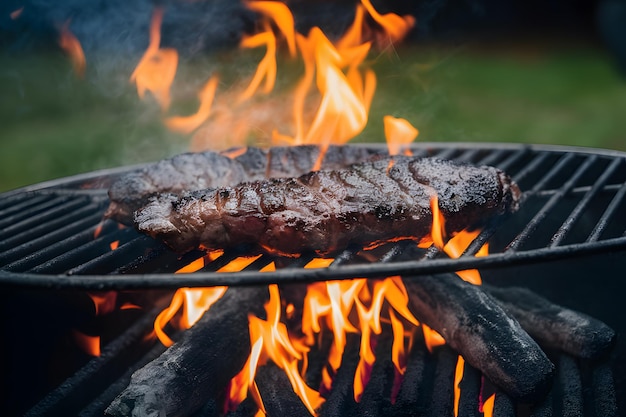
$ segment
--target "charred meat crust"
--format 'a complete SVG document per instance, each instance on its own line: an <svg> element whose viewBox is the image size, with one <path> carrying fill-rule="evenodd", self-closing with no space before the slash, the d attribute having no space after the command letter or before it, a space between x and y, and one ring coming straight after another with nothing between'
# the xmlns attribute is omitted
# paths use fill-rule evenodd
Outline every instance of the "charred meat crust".
<svg viewBox="0 0 626 417"><path fill-rule="evenodd" d="M218 153L209 151L198 153L184 153L149 165L138 171L132 172L122 177L111 186L108 193L110 204L104 216L128 225L132 225L134 211L145 205L152 196L162 193L180 194L184 192L209 188L230 186L241 183L275 177L296 177L311 171L320 156L320 147L313 145L288 147L275 147L268 149L249 147L239 151L231 150ZM322 161L321 169L339 169L348 165L368 160L383 151L362 147L340 146L331 146ZM231 158L232 153L238 155Z"/></svg>
<svg viewBox="0 0 626 417"><path fill-rule="evenodd" d="M436 159L419 159L404 157L386 157L341 169L312 172L293 178L280 178L242 183L235 186L188 192L180 196L168 194L155 197L144 207L135 213L135 225L140 231L163 241L177 252L185 252L198 247L211 248L229 247L244 243L253 243L285 255L311 251L327 253L342 249L352 243L364 245L381 240L404 238L417 240L429 234L432 225L431 196L436 193L439 199L439 207L446 220L445 227L448 235L475 225L494 215L516 210L520 193L518 187L502 172L493 167L462 165Z"/></svg>

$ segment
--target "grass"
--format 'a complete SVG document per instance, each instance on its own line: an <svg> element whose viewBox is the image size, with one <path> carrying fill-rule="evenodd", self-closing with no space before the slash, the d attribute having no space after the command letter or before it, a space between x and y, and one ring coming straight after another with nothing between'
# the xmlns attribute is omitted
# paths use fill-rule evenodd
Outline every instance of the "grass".
<svg viewBox="0 0 626 417"><path fill-rule="evenodd" d="M454 47L444 46L415 47L385 52L370 58L378 77L378 87L371 110L370 121L358 141L381 141L383 136L382 117L386 114L407 118L420 130L419 141L510 142L584 146L626 150L626 83L614 70L608 57L598 47L569 45L519 45L506 49L474 46ZM59 53L49 52L36 55L0 56L0 192L25 185L96 169L156 160L186 150L189 136L169 132L162 124L162 114L154 103L140 101L128 79L128 69L100 71L89 61L85 80L76 78L67 59ZM252 73L252 60L232 53L222 53L215 56L182 62L175 83L173 115L193 112L196 107L195 89L216 69L225 75L223 83L229 84ZM293 82L294 76L278 86Z"/></svg>

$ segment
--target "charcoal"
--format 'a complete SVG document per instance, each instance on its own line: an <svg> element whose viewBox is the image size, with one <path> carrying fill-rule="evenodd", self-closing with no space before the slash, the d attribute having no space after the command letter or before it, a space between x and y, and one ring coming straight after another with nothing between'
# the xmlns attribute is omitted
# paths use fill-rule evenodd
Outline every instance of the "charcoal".
<svg viewBox="0 0 626 417"><path fill-rule="evenodd" d="M250 344L248 328L248 313L261 314L267 297L267 288L245 287L247 288L230 288L195 325L184 333L183 337L159 357L134 373L128 386L111 404L106 411L109 416L159 416L164 415L189 416L206 404L209 399L216 398L225 388L229 382L243 367L250 351Z"/></svg>
<svg viewBox="0 0 626 417"><path fill-rule="evenodd" d="M346 349L343 354L341 364L332 382L331 391L326 400L322 405L320 413L320 417L341 416L348 416L357 415L356 411L357 405L354 399L354 387L353 382L359 359L359 337L353 334L348 334L347 337Z"/></svg>
<svg viewBox="0 0 626 417"><path fill-rule="evenodd" d="M554 372L554 366L537 344L522 328L516 320L509 317L493 298L487 294L478 286L467 283L454 274L439 274L410 277L404 277L404 282L409 294L410 307L417 318L439 332L450 346L463 356L468 363L478 369L490 380L515 400L533 402L545 396L550 387Z"/></svg>
<svg viewBox="0 0 626 417"><path fill-rule="evenodd" d="M559 350L575 357L589 359L596 359L608 353L615 342L616 336L615 331L599 320L582 313L557 305L540 296L528 289L519 287L485 287L486 291L493 296L507 313L518 320L522 327L543 347Z"/></svg>
<svg viewBox="0 0 626 417"><path fill-rule="evenodd" d="M285 416L294 417L311 417L311 415L301 400L294 391L285 372L271 362L258 369L255 379L268 417L281 417Z"/></svg>

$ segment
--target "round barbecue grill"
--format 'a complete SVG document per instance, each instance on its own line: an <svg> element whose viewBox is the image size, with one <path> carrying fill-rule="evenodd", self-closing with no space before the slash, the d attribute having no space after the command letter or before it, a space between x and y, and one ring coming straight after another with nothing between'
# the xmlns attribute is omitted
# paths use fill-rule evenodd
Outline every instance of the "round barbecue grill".
<svg viewBox="0 0 626 417"><path fill-rule="evenodd" d="M353 246L336 255L328 268L308 269L303 267L317 255L304 253L298 258L282 258L245 246L229 249L195 273L180 274L175 272L206 254L200 250L180 255L169 250L164 244L102 217L108 203L107 189L116 179L139 166L98 171L29 186L0 195L0 284L11 299L3 305L3 316L8 318L23 301L40 315L69 315L53 310L66 301L76 304L74 294L90 291L149 292L158 296L180 287L237 286L296 283L355 278L382 278L395 275L412 276L479 268L486 282L496 285L522 285L547 295L553 300L601 319L619 332L626 330L618 298L623 291L620 274L626 269L626 217L621 215L626 207L626 153L583 148L503 144L440 144L425 143L414 145L413 154L494 166L508 173L524 191L519 212L490 220L459 259L451 259L434 248L422 249L408 241L389 243L370 251ZM13 352L5 346L3 356L20 355L13 362L22 364L25 369L9 373L11 387L6 395L13 400L8 414L47 415L102 415L102 410L126 385L132 371L164 351L162 346L146 349L144 336L161 305L120 330L121 335L108 344L101 357L74 364L53 383L34 383L27 375L39 373L43 365L35 359L38 346L26 348L19 342ZM626 351L620 339L608 365L579 364L565 358L560 384L575 379L580 381L575 399L561 388L554 397L579 404L586 415L599 416L616 402L624 410L626 399ZM215 272L239 256L260 255L257 259L240 272ZM597 385L610 380L615 375L616 400L609 394L595 394ZM14 339L37 339L26 325ZM43 328L67 326L51 324L34 317L31 322ZM274 261L277 271L261 272L263 267ZM489 255L474 256L488 243ZM379 148L383 145L357 145ZM5 325L11 331L19 326ZM47 294L55 294L49 303Z"/></svg>

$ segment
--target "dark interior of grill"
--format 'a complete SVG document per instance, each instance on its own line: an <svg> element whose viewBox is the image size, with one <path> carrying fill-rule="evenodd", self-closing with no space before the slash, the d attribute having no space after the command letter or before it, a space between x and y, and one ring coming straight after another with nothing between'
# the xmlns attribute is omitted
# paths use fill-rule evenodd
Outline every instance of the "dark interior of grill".
<svg viewBox="0 0 626 417"><path fill-rule="evenodd" d="M524 192L521 211L488 224L460 259L450 259L432 248L423 250L408 242L383 245L365 256L360 248L350 248L336 255L333 265L323 270L301 269L313 253L292 260L264 254L241 273L214 272L237 256L259 250L248 247L234 248L193 274L173 274L204 253L198 250L179 257L158 242L111 221L101 222L107 203L107 189L111 181L134 167L92 173L24 188L0 196L0 283L3 287L1 365L2 384L0 401L9 415L102 415L105 408L127 386L131 373L166 350L150 335L154 318L177 287L223 285L248 286L272 283L303 286L312 281L358 277L381 278L392 275L410 276L479 268L486 284L504 287L521 285L555 302L602 320L619 334L611 355L595 360L579 360L555 351L546 351L558 370L550 396L537 404L519 404L497 393L494 415L507 416L581 415L610 416L626 410L625 349L621 336L626 328L622 305L626 220L623 216L626 188L626 161L622 153L579 149L507 145L452 144L444 145L423 144L414 146L415 154L496 166L509 173ZM355 404L339 381L329 394L320 415L452 415L452 389L456 356L448 346L429 353L422 343L414 343L401 386L395 383L389 355L379 355L361 403ZM459 415L477 415L479 391L484 384L479 372L466 365ZM96 316L88 293L113 294L116 307L129 303L143 308L116 309L108 315ZM283 376L269 365L259 376L261 388L271 400L285 383ZM88 356L76 343L75 332L102 337L100 357ZM268 399L269 415L297 415L303 410L279 395L276 403ZM324 351L312 353L307 382L317 384ZM350 340L336 380L353 364L358 340ZM220 415L220 398L213 398L195 416ZM257 409L247 400L232 415L254 415ZM472 256L488 241L491 255L479 258ZM272 261L281 266L274 274L258 271ZM377 342L382 352L391 343L383 334ZM111 251L111 243L118 241L120 247Z"/></svg>

